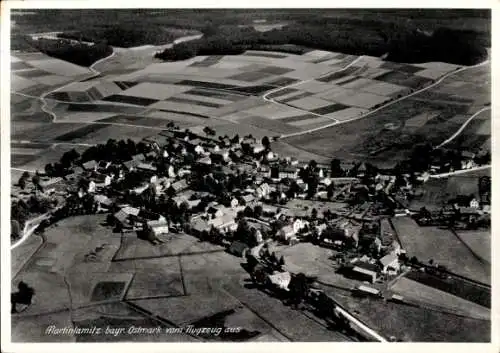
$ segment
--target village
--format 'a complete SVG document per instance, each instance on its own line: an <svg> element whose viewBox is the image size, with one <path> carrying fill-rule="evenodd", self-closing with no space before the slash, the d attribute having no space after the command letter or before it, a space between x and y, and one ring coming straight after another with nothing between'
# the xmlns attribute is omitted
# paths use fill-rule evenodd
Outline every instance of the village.
<svg viewBox="0 0 500 353"><path fill-rule="evenodd" d="M404 250L390 222L390 217L412 217L421 225L445 225L465 228L489 227L489 194L456 198L447 208L431 212L424 207L418 211L411 211L407 205L416 185L424 182L433 171L397 174L392 171L379 170L367 163L356 163L334 159L330 165L321 165L313 161L306 163L273 153L271 140L266 136L260 141L250 135L215 138L215 131L209 127L198 133L172 128L138 142L109 140L106 144L90 147L81 154L73 150L64 154L59 163L46 166L44 173L22 176L18 184L22 190L12 202L13 234L27 230L28 217L40 220L34 231L42 234L45 228L70 215L105 213L109 230L117 234L133 233L153 247L168 243L171 234L190 234L204 241L224 246L228 252L246 260L245 266L253 281L266 290L281 292L296 305L317 298L309 286L316 280L329 282L352 290L353 294L402 301L402 297L386 290L395 279L414 269L445 274L446 268L425 258L418 259ZM304 260L311 250L314 246L329 263L329 269L311 272L309 262ZM331 317L344 320L343 316L333 313ZM286 251L292 247L302 251Z"/></svg>

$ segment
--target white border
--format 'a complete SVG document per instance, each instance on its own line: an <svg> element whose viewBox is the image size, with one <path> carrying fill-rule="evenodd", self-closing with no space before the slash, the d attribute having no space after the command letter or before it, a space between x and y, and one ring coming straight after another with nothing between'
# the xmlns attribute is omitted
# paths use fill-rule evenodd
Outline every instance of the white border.
<svg viewBox="0 0 500 353"><path fill-rule="evenodd" d="M361 344L345 343L248 343L241 344L221 343L200 344L194 343L118 343L109 344L89 343L85 344L63 343L25 344L10 342L11 330L9 297L10 289L10 236L10 200L10 107L10 54L9 50L10 34L10 9L49 8L237 8L324 8L333 7L386 8L396 7L401 8L492 8L492 28L493 38L497 38L500 24L499 2L480 0L451 0L442 1L428 0L397 2L384 1L352 0L348 2L321 0L307 1L307 3L282 0L254 0L250 3L221 0L217 1L197 0L169 1L167 5L159 1L140 2L127 0L114 1L104 0L43 1L34 0L30 1L1 1L1 69L0 100L1 118L0 139L2 168L0 181L3 192L1 192L1 262L2 266L1 277L1 350L5 352L54 352L121 351L125 352L129 349L155 352L169 351L182 352L203 351L224 352L239 351L237 352L270 351L278 349L293 351L309 350L320 351L379 352L424 351L443 352L448 349L454 353L483 352L500 353L500 316L497 286L499 273L496 269L499 262L496 258L500 253L494 230L500 228L500 219L492 218L492 327L491 334L492 342L483 344L477 343L462 344L446 343L365 343ZM500 126L498 101L492 101L492 175L494 182L497 178L496 167L497 162L496 133ZM495 60L492 60L492 96L496 98L499 83L498 74L500 69ZM499 187L493 182L492 204L494 211L499 195ZM497 58L497 47L492 47L492 57Z"/></svg>

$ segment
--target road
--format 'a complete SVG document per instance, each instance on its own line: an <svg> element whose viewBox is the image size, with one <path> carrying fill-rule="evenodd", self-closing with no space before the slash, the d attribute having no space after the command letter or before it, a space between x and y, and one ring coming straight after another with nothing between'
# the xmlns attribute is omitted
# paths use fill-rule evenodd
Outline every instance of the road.
<svg viewBox="0 0 500 353"><path fill-rule="evenodd" d="M488 60L472 66L466 66L454 71L452 71L444 75L432 84L403 97L390 101L384 104L377 108L366 113L353 118L328 124L315 128L294 133L281 135L281 139L287 138L289 137L298 136L314 132L334 126L347 123L367 117L387 107L411 97L430 89L441 83L445 79L453 75L463 71L485 65L490 62Z"/></svg>
<svg viewBox="0 0 500 353"><path fill-rule="evenodd" d="M279 87L268 92L263 95L262 97L265 101L297 110L303 113L314 115L320 117L325 117L333 121L338 122L338 120L321 114L316 113L306 110L295 107L290 105L275 101L274 99L268 98L268 96L275 93L288 88L295 87L314 80L320 79L334 73L341 72L345 70L355 64L363 58L363 56L360 56L354 60L350 63L341 69L337 70L333 70L326 73L317 77L306 80L299 81L285 86Z"/></svg>
<svg viewBox="0 0 500 353"><path fill-rule="evenodd" d="M19 246L27 240L36 229L40 223L48 214L49 213L45 213L33 219L26 222L23 230L23 234L21 238L13 244L11 246L11 250L12 250Z"/></svg>
<svg viewBox="0 0 500 353"><path fill-rule="evenodd" d="M447 144L457 137L467 126L474 118L483 112L491 109L491 107L484 107L471 116L466 122L464 122L462 126L449 138L444 141L439 145L435 148L440 148L445 145Z"/></svg>
<svg viewBox="0 0 500 353"><path fill-rule="evenodd" d="M448 177L450 176L464 174L480 170L485 170L491 168L491 165L483 165L485 166L481 166L469 169L461 170L457 170L457 171L439 174L430 175L429 177L431 178L435 178L436 179Z"/></svg>
<svg viewBox="0 0 500 353"><path fill-rule="evenodd" d="M12 93L34 99L38 99L42 102L41 109L44 112L50 115L53 123L58 123L56 114L48 108L45 97L55 92L59 91L74 83L69 81L68 83L44 93L40 97L25 94L20 92L12 92ZM157 50L161 50L172 47L173 45L188 41L199 39L204 35L199 34L197 35L192 35L179 38L168 44L160 46L152 46L147 49ZM108 56L98 60L89 67L89 69L93 75L90 76L86 79L91 79L98 76L102 73L94 68L95 66L112 58L117 54L113 47L113 52ZM148 126L145 126L133 124L111 123L100 123L101 124L133 127L148 128L158 130L165 130L165 129ZM94 102L78 102L72 104L91 105L96 104ZM134 106L135 108L135 105L121 103L117 104L114 102L109 105ZM68 103L67 101L63 101L52 99L51 100L55 102ZM88 124L100 124L97 122L84 122ZM69 122L70 123L76 123L81 124L82 122ZM63 122L68 123L68 120Z"/></svg>

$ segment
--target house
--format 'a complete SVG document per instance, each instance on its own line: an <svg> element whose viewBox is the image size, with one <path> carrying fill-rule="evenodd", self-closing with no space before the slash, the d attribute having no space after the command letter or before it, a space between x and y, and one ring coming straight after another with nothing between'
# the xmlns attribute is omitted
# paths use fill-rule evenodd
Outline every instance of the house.
<svg viewBox="0 0 500 353"><path fill-rule="evenodd" d="M254 144L250 146L254 155L261 153L265 150L265 147L261 144Z"/></svg>
<svg viewBox="0 0 500 353"><path fill-rule="evenodd" d="M235 231L237 228L237 224L234 217L230 214L222 214L224 215L212 219L207 222L209 226L212 226L218 229L223 233L231 231Z"/></svg>
<svg viewBox="0 0 500 353"><path fill-rule="evenodd" d="M360 178L365 176L367 170L366 163L362 162L357 169L357 177L361 177Z"/></svg>
<svg viewBox="0 0 500 353"><path fill-rule="evenodd" d="M237 161L241 160L242 157L243 159L243 154L241 150L235 150L237 151L232 151L230 156L231 156L232 159Z"/></svg>
<svg viewBox="0 0 500 353"><path fill-rule="evenodd" d="M63 178L59 177L54 177L56 178L52 178L45 180L41 180L39 183L40 187L42 188L45 193L51 193L57 191L61 191L65 190L67 186Z"/></svg>
<svg viewBox="0 0 500 353"><path fill-rule="evenodd" d="M245 202L243 203L248 204L255 200L255 199L254 195L250 194L246 194L248 195L244 195L240 198Z"/></svg>
<svg viewBox="0 0 500 353"><path fill-rule="evenodd" d="M467 159L469 160L462 160L461 163L461 169L470 169L476 166L473 160L471 159Z"/></svg>
<svg viewBox="0 0 500 353"><path fill-rule="evenodd" d="M230 202L230 207L233 208L237 207L239 203L237 199L238 198L232 198Z"/></svg>
<svg viewBox="0 0 500 353"><path fill-rule="evenodd" d="M91 160L91 161L86 162L82 164L82 168L87 171L96 170L97 168L97 162L95 160Z"/></svg>
<svg viewBox="0 0 500 353"><path fill-rule="evenodd" d="M92 180L95 182L95 186L98 187L103 187L107 186L111 184L112 178L110 175L100 173L93 176Z"/></svg>
<svg viewBox="0 0 500 353"><path fill-rule="evenodd" d="M124 225L126 225L131 218L136 218L139 214L140 210L138 208L134 208L129 206L125 206L127 207L124 207L119 211L114 214L114 217L116 220Z"/></svg>
<svg viewBox="0 0 500 353"><path fill-rule="evenodd" d="M270 193L271 191L269 185L266 183L262 183L256 190L256 196L259 198L263 198L267 197Z"/></svg>
<svg viewBox="0 0 500 353"><path fill-rule="evenodd" d="M172 184L171 186L175 191L176 193L179 192L188 188L188 184L186 180L187 179L182 179Z"/></svg>
<svg viewBox="0 0 500 353"><path fill-rule="evenodd" d="M212 155L215 159L217 161L222 161L227 162L229 159L229 150L225 149L219 149L221 150L212 153Z"/></svg>
<svg viewBox="0 0 500 353"><path fill-rule="evenodd" d="M391 253L387 255L386 255L379 260L380 264L382 268L382 273L387 274L394 275L398 273L400 268L399 260L397 255L395 253Z"/></svg>
<svg viewBox="0 0 500 353"><path fill-rule="evenodd" d="M192 232L196 235L200 235L203 231L207 231L210 229L210 225L207 222L207 221L200 217L198 217L191 220L191 228Z"/></svg>
<svg viewBox="0 0 500 353"><path fill-rule="evenodd" d="M380 290L368 286L362 285L360 285L354 289L354 294L359 295L382 296Z"/></svg>
<svg viewBox="0 0 500 353"><path fill-rule="evenodd" d="M133 156L132 155L132 160L138 161L142 161L141 162L145 160L145 155L141 153L140 153L138 154L137 154Z"/></svg>
<svg viewBox="0 0 500 353"><path fill-rule="evenodd" d="M136 169L137 167L141 162L137 160L131 160L129 161L123 162L122 164L126 171L130 172Z"/></svg>
<svg viewBox="0 0 500 353"><path fill-rule="evenodd" d="M464 159L473 159L475 156L475 154L469 151L466 150L461 152L461 157Z"/></svg>
<svg viewBox="0 0 500 353"><path fill-rule="evenodd" d="M113 201L106 196L105 195L97 194L98 195L94 195L94 199L97 203L100 208L108 209L112 206L113 202Z"/></svg>
<svg viewBox="0 0 500 353"><path fill-rule="evenodd" d="M475 198L473 198L470 202L469 207L474 209L478 209L480 208L480 204L478 200Z"/></svg>
<svg viewBox="0 0 500 353"><path fill-rule="evenodd" d="M211 215L212 218L219 218L223 216L225 207L222 205L213 205L215 206L210 206L208 207L206 212Z"/></svg>
<svg viewBox="0 0 500 353"><path fill-rule="evenodd" d="M197 164L198 163L202 165L211 165L212 163L212 162L211 158L207 156L208 157L204 157L197 160Z"/></svg>
<svg viewBox="0 0 500 353"><path fill-rule="evenodd" d="M354 169L356 165L354 162L350 161L341 161L340 166L341 170L346 174L348 174Z"/></svg>
<svg viewBox="0 0 500 353"><path fill-rule="evenodd" d="M293 229L295 233L299 232L301 230L310 224L308 223L310 222L300 219L301 218L297 218L292 224Z"/></svg>
<svg viewBox="0 0 500 353"><path fill-rule="evenodd" d="M270 169L269 177L273 179L277 179L279 180L287 178L296 179L297 179L298 175L298 170L296 167L286 166L272 166Z"/></svg>
<svg viewBox="0 0 500 353"><path fill-rule="evenodd" d="M108 169L111 165L111 162L102 160L100 161L99 162L97 166L98 169L104 170Z"/></svg>
<svg viewBox="0 0 500 353"><path fill-rule="evenodd" d="M234 241L230 246L228 250L229 252L230 253L236 256L241 257L245 257L245 256L249 249L248 245L242 242L238 241Z"/></svg>
<svg viewBox="0 0 500 353"><path fill-rule="evenodd" d="M205 152L204 148L200 145L196 145L194 149L194 152L197 154L204 154Z"/></svg>
<svg viewBox="0 0 500 353"><path fill-rule="evenodd" d="M150 228L151 230L154 234L156 236L169 233L169 229L168 224L165 219L162 219L158 220L148 221L147 224Z"/></svg>
<svg viewBox="0 0 500 353"><path fill-rule="evenodd" d="M357 279L361 281L368 281L366 282L374 283L377 279L377 273L376 271L367 269L363 267L358 266L354 266L351 271L350 275Z"/></svg>
<svg viewBox="0 0 500 353"><path fill-rule="evenodd" d="M293 227L292 225L288 225L283 227L278 231L278 236L282 239L286 241L288 241L295 236L296 232Z"/></svg>
<svg viewBox="0 0 500 353"><path fill-rule="evenodd" d="M150 174L152 173L156 173L157 169L157 168L150 163L139 163L137 166L137 170Z"/></svg>

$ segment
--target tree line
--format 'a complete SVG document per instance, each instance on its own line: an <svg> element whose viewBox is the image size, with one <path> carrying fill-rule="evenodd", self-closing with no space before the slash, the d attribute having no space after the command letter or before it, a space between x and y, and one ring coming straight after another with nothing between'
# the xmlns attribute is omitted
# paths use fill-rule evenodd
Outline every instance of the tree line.
<svg viewBox="0 0 500 353"><path fill-rule="evenodd" d="M462 65L474 64L485 59L487 55L485 45L488 43L484 39L482 34L471 30L461 30L445 28L438 28L432 34L422 31L410 24L345 19L336 21L309 21L295 24L265 32L260 32L250 27L224 26L217 27L211 26L203 29L205 36L197 40L180 43L155 55L156 58L169 61L184 60L199 55L235 55L240 54L247 50L278 50L287 51L287 45L293 45L338 52L354 55L365 55L378 56L387 55L388 60L408 62L442 61Z"/></svg>

